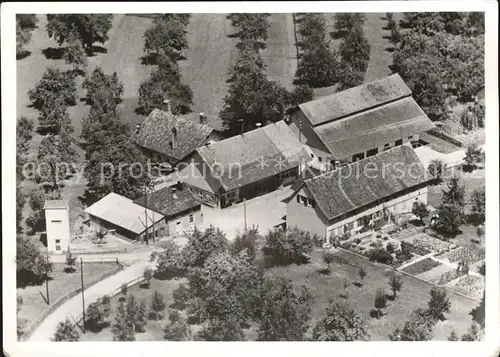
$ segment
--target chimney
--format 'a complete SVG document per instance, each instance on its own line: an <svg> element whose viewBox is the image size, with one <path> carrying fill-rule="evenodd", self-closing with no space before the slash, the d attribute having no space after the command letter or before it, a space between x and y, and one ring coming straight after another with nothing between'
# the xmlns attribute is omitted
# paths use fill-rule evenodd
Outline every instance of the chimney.
<svg viewBox="0 0 500 357"><path fill-rule="evenodd" d="M172 113L171 106L171 101L168 99L166 99L162 102L164 103L164 107L167 112L171 114Z"/></svg>
<svg viewBox="0 0 500 357"><path fill-rule="evenodd" d="M175 187L177 187L179 191L183 191L183 182L181 181L177 181L177 186Z"/></svg>
<svg viewBox="0 0 500 357"><path fill-rule="evenodd" d="M176 149L177 147L177 130L174 126L171 131L172 133L172 149Z"/></svg>
<svg viewBox="0 0 500 357"><path fill-rule="evenodd" d="M135 133L138 134L140 129L140 124L138 124L136 125L136 129Z"/></svg>
<svg viewBox="0 0 500 357"><path fill-rule="evenodd" d="M205 125L203 124L207 124L207 117L206 113L201 112L200 114L199 112L199 118L200 124Z"/></svg>
<svg viewBox="0 0 500 357"><path fill-rule="evenodd" d="M172 197L173 199L177 199L178 196L177 195L176 191L177 191L176 187L172 187Z"/></svg>

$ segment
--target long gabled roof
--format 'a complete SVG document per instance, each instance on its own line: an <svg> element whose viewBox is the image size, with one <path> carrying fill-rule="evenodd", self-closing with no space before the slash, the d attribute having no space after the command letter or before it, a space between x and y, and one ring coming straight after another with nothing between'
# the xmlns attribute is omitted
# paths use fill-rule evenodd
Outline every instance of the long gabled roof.
<svg viewBox="0 0 500 357"><path fill-rule="evenodd" d="M124 228L133 233L138 234L142 233L145 229L146 219L145 211L147 211L148 216L147 223L148 227L152 225L151 219L154 216L155 223L165 218L163 215L157 212L153 214L152 210L144 208L125 197L112 192L86 209L85 212L91 215L109 222L117 226Z"/></svg>
<svg viewBox="0 0 500 357"><path fill-rule="evenodd" d="M181 160L193 152L197 147L201 146L214 129L206 124L201 124L187 118L180 117L168 112L157 109L154 109L146 119L140 124L139 131L135 133L132 138L139 145L143 147L163 154L178 160ZM175 150L172 145L173 133L173 127L177 132L175 141L176 145Z"/></svg>
<svg viewBox="0 0 500 357"><path fill-rule="evenodd" d="M314 130L319 137L335 157L340 158L348 157L357 153L365 152L370 149L383 146L387 143L394 144L395 140L409 137L434 128L434 125L412 97L407 97L391 103L369 110L315 127Z"/></svg>
<svg viewBox="0 0 500 357"><path fill-rule="evenodd" d="M197 152L208 167L214 167L216 171L214 176L218 179L222 187L226 190L232 190L288 170L298 166L304 161L309 161L310 157L305 149L284 121L280 121L222 141L198 148Z"/></svg>
<svg viewBox="0 0 500 357"><path fill-rule="evenodd" d="M310 101L299 105L299 107L312 124L314 126L322 124L331 121L385 104L411 95L411 90L397 73L382 79L368 83Z"/></svg>
<svg viewBox="0 0 500 357"><path fill-rule="evenodd" d="M411 146L407 145L402 145L366 159L342 167L338 169L304 181L301 186L305 186L316 201L318 207L329 220L333 219L361 207L385 198L412 187L422 184L431 180L422 164ZM292 197L299 191L299 186Z"/></svg>

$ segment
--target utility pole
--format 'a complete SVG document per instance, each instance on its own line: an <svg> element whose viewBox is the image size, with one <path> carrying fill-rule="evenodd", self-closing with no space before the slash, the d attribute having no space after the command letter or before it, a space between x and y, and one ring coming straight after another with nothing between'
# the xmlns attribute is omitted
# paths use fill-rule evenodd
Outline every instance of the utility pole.
<svg viewBox="0 0 500 357"><path fill-rule="evenodd" d="M152 196L152 204L151 202L152 210L152 222L153 228L152 226L153 234L153 244L155 241L155 228L154 205L154 182L151 182Z"/></svg>
<svg viewBox="0 0 500 357"><path fill-rule="evenodd" d="M245 235L247 232L247 222L246 205L246 198L243 199L244 207L244 225Z"/></svg>
<svg viewBox="0 0 500 357"><path fill-rule="evenodd" d="M49 289L48 282L48 273L47 270L45 273L46 277L45 281L46 283L46 288L47 304L50 305ZM47 267L49 263L48 246L48 241L47 244L46 261L46 265Z"/></svg>
<svg viewBox="0 0 500 357"><path fill-rule="evenodd" d="M84 288L83 271L83 267L84 269L82 257L80 257L81 267L81 287L82 297L82 301L83 315L82 313L83 318L82 329L84 333L85 331L85 321L86 323L85 314L85 307L84 292Z"/></svg>
<svg viewBox="0 0 500 357"><path fill-rule="evenodd" d="M145 236L146 244L149 245L148 234L148 223L147 206L147 187L146 185L144 189L145 195Z"/></svg>

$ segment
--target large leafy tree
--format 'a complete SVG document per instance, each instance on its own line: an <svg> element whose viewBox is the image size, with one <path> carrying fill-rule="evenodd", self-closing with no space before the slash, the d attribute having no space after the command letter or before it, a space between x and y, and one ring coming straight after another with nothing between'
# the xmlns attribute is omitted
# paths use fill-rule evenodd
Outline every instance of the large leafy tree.
<svg viewBox="0 0 500 357"><path fill-rule="evenodd" d="M116 114L116 110L117 106L120 101L123 94L123 83L119 80L116 72L113 72L110 76L104 73L101 67L96 67L91 75L87 76L81 86L87 91L86 102L92 107L91 118L100 115L98 114L109 113ZM85 136L89 134L86 131Z"/></svg>
<svg viewBox="0 0 500 357"><path fill-rule="evenodd" d="M28 44L31 39L31 33L29 30L21 28L20 22L18 19L16 22L16 56L20 56L24 54L26 51L24 47L27 43Z"/></svg>
<svg viewBox="0 0 500 357"><path fill-rule="evenodd" d="M298 264L308 263L309 259L309 254L313 249L313 241L309 232L304 232L297 228L293 228L285 230L277 228L267 234L266 239L266 246L264 249L265 254L271 257L274 263L279 265Z"/></svg>
<svg viewBox="0 0 500 357"><path fill-rule="evenodd" d="M71 174L74 165L77 161L77 154L71 143L69 136L65 133L61 131L61 135L56 135L50 134L44 137L41 142L38 151L38 160L42 177L45 178L52 189L57 190L61 181Z"/></svg>
<svg viewBox="0 0 500 357"><path fill-rule="evenodd" d="M335 18L334 27L337 33L336 36L344 36L354 29L362 28L367 17L362 13L336 13Z"/></svg>
<svg viewBox="0 0 500 357"><path fill-rule="evenodd" d="M342 65L342 69L340 78L342 89L347 89L350 85L355 84L357 85L362 84L362 79L367 69L370 56L370 45L364 34L362 27L353 27L347 34L339 46L339 52ZM353 76L350 72L355 74L354 78L358 79L357 81L353 81ZM346 76L346 81L342 80Z"/></svg>
<svg viewBox="0 0 500 357"><path fill-rule="evenodd" d="M444 288L433 287L430 292L431 299L428 302L428 311L431 317L432 317L436 320L444 321L446 319L444 313L450 312L451 303Z"/></svg>
<svg viewBox="0 0 500 357"><path fill-rule="evenodd" d="M312 339L319 341L349 341L368 340L370 335L369 335L366 324L363 320L359 313L350 307L336 303L332 303L326 310L325 317L315 324L312 334Z"/></svg>
<svg viewBox="0 0 500 357"><path fill-rule="evenodd" d="M68 318L64 321L59 323L52 339L54 341L64 341L71 342L80 340L80 335L73 322Z"/></svg>
<svg viewBox="0 0 500 357"><path fill-rule="evenodd" d="M183 256L180 247L173 241L167 242L162 251L155 251L151 254L150 259L151 262L156 262L156 266L157 268L155 273L157 276L168 277L180 277L184 275L186 269Z"/></svg>
<svg viewBox="0 0 500 357"><path fill-rule="evenodd" d="M144 115L148 115L154 109L163 106L164 99L170 99L172 110L174 114L184 114L191 111L192 99L193 95L191 90L188 85L182 82L178 64L162 52L159 57L158 69L152 72L149 78L140 84L139 91L139 105L138 112Z"/></svg>
<svg viewBox="0 0 500 357"><path fill-rule="evenodd" d="M164 53L174 60L177 59L182 51L188 48L186 24L173 17L161 18L156 19L152 27L148 28L144 34L144 52L148 55L152 54L156 56Z"/></svg>
<svg viewBox="0 0 500 357"><path fill-rule="evenodd" d="M429 314L425 309L416 309L412 314L409 320L404 322L403 328L398 328L389 335L390 341L426 341L431 340L433 336L432 331L433 327L436 322Z"/></svg>
<svg viewBox="0 0 500 357"><path fill-rule="evenodd" d="M277 83L268 80L265 71L265 67L259 53L249 49L243 49L238 55L229 72L229 87L228 92L224 99L224 105L220 114L225 127L231 136L254 129L258 123L264 124L268 122L275 122L283 119L288 93L284 87Z"/></svg>
<svg viewBox="0 0 500 357"><path fill-rule="evenodd" d="M72 64L74 71L79 72L83 70L83 69L87 67L87 55L84 48L83 44L80 38L78 38L73 32L67 40L68 44L64 50L63 58L67 64Z"/></svg>
<svg viewBox="0 0 500 357"><path fill-rule="evenodd" d="M484 187L473 190L473 191L470 198L472 205L472 214L478 223L483 223L485 220L485 187Z"/></svg>
<svg viewBox="0 0 500 357"><path fill-rule="evenodd" d="M257 50L265 48L265 44L268 38L268 29L270 25L268 21L270 14L264 13L232 13L227 17L231 20L232 26L238 30L235 36L239 38L241 42L240 45L244 44L249 47Z"/></svg>
<svg viewBox="0 0 500 357"><path fill-rule="evenodd" d="M158 17L156 21L162 20L165 21L169 21L174 20L178 21L184 25L187 26L189 23L191 16L191 14L187 13L167 13L165 14L160 14Z"/></svg>
<svg viewBox="0 0 500 357"><path fill-rule="evenodd" d="M76 104L76 100L77 92L75 78L74 74L70 72L64 72L58 69L51 68L47 68L39 82L36 85L34 89L29 90L28 95L33 106L38 110L52 106L56 103L67 106Z"/></svg>
<svg viewBox="0 0 500 357"><path fill-rule="evenodd" d="M465 202L465 186L460 184L459 177L453 177L448 181L447 185L447 189L442 189L442 204L449 204L456 205L463 209Z"/></svg>
<svg viewBox="0 0 500 357"><path fill-rule="evenodd" d="M187 245L184 247L182 252L184 257L185 263L188 267L200 267L204 266L206 260L212 255L225 252L228 250L229 243L225 234L218 228L211 226L204 231L201 231L197 229L189 236Z"/></svg>
<svg viewBox="0 0 500 357"><path fill-rule="evenodd" d="M112 26L112 15L108 14L48 14L47 17L48 22L46 27L49 37L55 39L60 46L64 43L68 43L69 38L78 38L81 42L85 51L89 54L93 54L93 44L97 42L103 44L108 40L108 32Z"/></svg>
<svg viewBox="0 0 500 357"><path fill-rule="evenodd" d="M53 269L53 264L47 256L42 252L40 247L36 244L33 239L22 235L17 235L16 240L16 259L17 281L18 286L37 284L46 279Z"/></svg>
<svg viewBox="0 0 500 357"><path fill-rule="evenodd" d="M113 341L135 341L135 333L133 323L128 317L127 311L123 302L118 306L114 322L111 329L113 334Z"/></svg>
<svg viewBox="0 0 500 357"><path fill-rule="evenodd" d="M473 321L477 323L483 328L485 327L485 292L483 292L483 296L479 305L472 310L471 310L470 314L472 317Z"/></svg>
<svg viewBox="0 0 500 357"><path fill-rule="evenodd" d="M206 326L202 330L198 332L197 336L197 340L208 341L242 341L245 339L242 327L240 321L236 318L232 316L228 316L224 318L216 317L209 319Z"/></svg>
<svg viewBox="0 0 500 357"><path fill-rule="evenodd" d="M461 207L457 205L451 204L442 204L438 209L438 214L439 218L437 222L437 228L443 232L453 236L459 232L459 228L463 221L463 211Z"/></svg>
<svg viewBox="0 0 500 357"><path fill-rule="evenodd" d="M305 334L308 328L310 319L311 307L313 301L313 297L310 290L304 286L301 287L301 293L297 294L294 290L291 281L283 277L266 277L263 282L260 289L256 306L256 315L259 326L257 333L259 341L300 341L305 339Z"/></svg>

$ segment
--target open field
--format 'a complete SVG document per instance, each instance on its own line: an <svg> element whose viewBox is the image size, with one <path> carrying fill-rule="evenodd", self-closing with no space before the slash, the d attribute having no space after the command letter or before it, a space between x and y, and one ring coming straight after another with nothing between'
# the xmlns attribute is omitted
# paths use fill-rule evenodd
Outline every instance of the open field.
<svg viewBox="0 0 500 357"><path fill-rule="evenodd" d="M30 286L17 289L17 296L22 298L21 310L18 313L18 320L26 319L26 327L35 322L49 306L46 302L46 287L44 282L41 286ZM50 276L49 284L49 298L51 305L55 303L58 298L77 289L81 286L81 274L79 264L76 268L75 272L69 274L64 272L65 264L54 264L54 269ZM91 282L96 281L108 273L117 269L116 263L84 263L84 283L87 284Z"/></svg>

